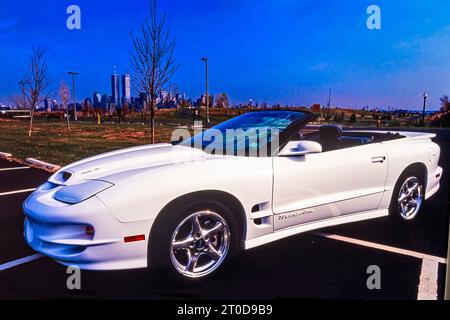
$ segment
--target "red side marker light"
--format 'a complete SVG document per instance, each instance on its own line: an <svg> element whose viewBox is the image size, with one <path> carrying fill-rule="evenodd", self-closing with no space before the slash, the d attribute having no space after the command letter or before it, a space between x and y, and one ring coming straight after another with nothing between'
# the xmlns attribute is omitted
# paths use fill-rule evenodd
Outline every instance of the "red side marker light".
<svg viewBox="0 0 450 320"><path fill-rule="evenodd" d="M143 233L142 235L138 235L128 236L124 237L124 241L125 243L132 242L141 241L145 240L145 236Z"/></svg>

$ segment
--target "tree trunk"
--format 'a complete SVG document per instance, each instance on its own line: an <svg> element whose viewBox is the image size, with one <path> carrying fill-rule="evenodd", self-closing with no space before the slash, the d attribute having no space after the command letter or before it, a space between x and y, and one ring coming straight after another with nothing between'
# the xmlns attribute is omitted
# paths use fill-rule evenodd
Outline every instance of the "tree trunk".
<svg viewBox="0 0 450 320"><path fill-rule="evenodd" d="M151 103L150 107L150 111L151 133L151 143L154 144L155 144L155 124L154 120L155 114L155 107L156 101L152 98L150 103Z"/></svg>
<svg viewBox="0 0 450 320"><path fill-rule="evenodd" d="M152 113L151 118L151 143L154 144L155 144L155 127L154 120L154 116Z"/></svg>
<svg viewBox="0 0 450 320"><path fill-rule="evenodd" d="M30 112L30 123L28 135L30 138L32 134L32 132L33 119L34 113L34 108L32 108Z"/></svg>
<svg viewBox="0 0 450 320"><path fill-rule="evenodd" d="M66 107L66 111L67 109L66 114L67 126L67 130L70 131L69 115L68 109L67 105Z"/></svg>

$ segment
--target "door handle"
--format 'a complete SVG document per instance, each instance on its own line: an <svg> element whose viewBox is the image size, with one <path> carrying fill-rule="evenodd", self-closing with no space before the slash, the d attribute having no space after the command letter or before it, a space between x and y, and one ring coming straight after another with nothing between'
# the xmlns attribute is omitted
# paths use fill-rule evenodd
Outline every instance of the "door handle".
<svg viewBox="0 0 450 320"><path fill-rule="evenodd" d="M372 163L385 163L383 162L387 159L386 158L385 156L381 156L379 157L373 157L372 159Z"/></svg>

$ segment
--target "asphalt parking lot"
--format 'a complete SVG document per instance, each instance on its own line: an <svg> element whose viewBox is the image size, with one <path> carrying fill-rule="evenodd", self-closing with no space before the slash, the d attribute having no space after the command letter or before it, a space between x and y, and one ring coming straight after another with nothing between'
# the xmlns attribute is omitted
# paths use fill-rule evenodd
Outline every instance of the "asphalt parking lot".
<svg viewBox="0 0 450 320"><path fill-rule="evenodd" d="M22 203L30 192L48 177L49 173L0 159L0 299L60 298L114 298L137 299L155 298L244 299L265 299L295 297L304 298L396 299L443 298L445 277L449 218L447 208L450 162L450 131L439 131L436 141L442 148L441 165L445 168L440 192L424 205L421 217L413 225L399 226L384 218L336 227L296 236L254 249L237 258L230 266L215 278L202 284L181 287L173 285L145 270L137 270L104 272L82 271L81 290L69 290L66 285L67 269L47 258L35 254L25 243L22 236L23 224ZM369 290L366 284L368 267L374 265L379 266L381 273L381 290Z"/></svg>

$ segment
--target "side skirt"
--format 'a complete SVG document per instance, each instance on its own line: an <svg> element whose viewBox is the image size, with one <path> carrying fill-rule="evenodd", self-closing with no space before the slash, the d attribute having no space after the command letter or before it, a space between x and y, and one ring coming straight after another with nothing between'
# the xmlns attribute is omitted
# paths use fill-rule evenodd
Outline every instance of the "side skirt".
<svg viewBox="0 0 450 320"><path fill-rule="evenodd" d="M377 218L386 216L390 215L388 209L384 209L382 210L372 211L348 215L343 216L319 221L305 224L298 226L282 230L266 235L252 239L244 241L244 249L247 250L256 247L278 240L298 234L314 230L332 226L344 224Z"/></svg>

